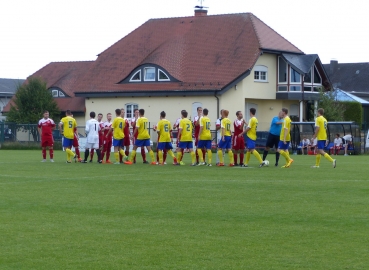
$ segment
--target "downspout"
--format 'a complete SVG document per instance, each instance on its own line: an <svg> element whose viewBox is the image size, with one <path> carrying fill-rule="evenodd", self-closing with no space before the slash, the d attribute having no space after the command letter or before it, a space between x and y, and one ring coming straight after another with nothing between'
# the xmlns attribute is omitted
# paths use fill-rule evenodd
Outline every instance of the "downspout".
<svg viewBox="0 0 369 270"><path fill-rule="evenodd" d="M219 99L217 95L217 93L215 90L214 95L214 96L217 100L217 114L218 114L220 109L219 108Z"/></svg>

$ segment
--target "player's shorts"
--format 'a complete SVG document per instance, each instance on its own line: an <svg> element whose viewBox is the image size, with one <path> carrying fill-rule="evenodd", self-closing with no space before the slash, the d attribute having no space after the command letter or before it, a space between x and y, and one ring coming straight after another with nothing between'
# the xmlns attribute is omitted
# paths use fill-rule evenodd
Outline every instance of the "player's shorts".
<svg viewBox="0 0 369 270"><path fill-rule="evenodd" d="M44 137L43 135L41 142L41 147L52 147L54 143L53 137Z"/></svg>
<svg viewBox="0 0 369 270"><path fill-rule="evenodd" d="M141 139L136 139L135 142L135 146L140 147L150 146L150 139L146 139L140 140Z"/></svg>
<svg viewBox="0 0 369 270"><path fill-rule="evenodd" d="M246 140L247 145L247 149L255 149L256 144L255 140L253 140L248 137L247 138L247 142Z"/></svg>
<svg viewBox="0 0 369 270"><path fill-rule="evenodd" d="M282 140L280 140L278 145L278 149L284 150L288 150L290 142L288 141L287 140L285 144Z"/></svg>
<svg viewBox="0 0 369 270"><path fill-rule="evenodd" d="M99 148L99 144L97 143L87 143L86 141L85 148L86 149L98 149Z"/></svg>
<svg viewBox="0 0 369 270"><path fill-rule="evenodd" d="M125 136L123 140L123 146L130 146L130 137L129 136Z"/></svg>
<svg viewBox="0 0 369 270"><path fill-rule="evenodd" d="M77 148L78 146L79 148L79 143L77 137L75 136L73 140L73 147Z"/></svg>
<svg viewBox="0 0 369 270"><path fill-rule="evenodd" d="M117 139L113 138L113 146L116 147L121 147L123 142L123 139Z"/></svg>
<svg viewBox="0 0 369 270"><path fill-rule="evenodd" d="M317 145L317 149L322 150L324 150L326 144L326 140L318 140Z"/></svg>
<svg viewBox="0 0 369 270"><path fill-rule="evenodd" d="M212 145L212 141L210 140L199 140L198 143L197 148L201 148L199 149L206 148L207 150L211 150Z"/></svg>
<svg viewBox="0 0 369 270"><path fill-rule="evenodd" d="M162 150L166 149L170 150L168 149L173 149L172 144L171 142L158 142L157 147L158 150Z"/></svg>
<svg viewBox="0 0 369 270"><path fill-rule="evenodd" d="M73 140L75 139L69 139L64 137L63 140L63 147L70 148L73 146Z"/></svg>
<svg viewBox="0 0 369 270"><path fill-rule="evenodd" d="M179 142L179 146L178 147L182 149L193 149L193 143L192 141L189 141L185 142Z"/></svg>
<svg viewBox="0 0 369 270"><path fill-rule="evenodd" d="M233 143L232 148L235 150L244 150L245 148L245 141L243 136L239 137L238 136L234 136L233 139Z"/></svg>
<svg viewBox="0 0 369 270"><path fill-rule="evenodd" d="M231 149L232 139L232 137L230 136L224 136L224 142L221 138L218 145L218 148L223 149Z"/></svg>
<svg viewBox="0 0 369 270"><path fill-rule="evenodd" d="M280 139L280 135L276 135L269 133L268 136L266 144L266 147L272 148L275 147L273 148L278 148L279 143Z"/></svg>

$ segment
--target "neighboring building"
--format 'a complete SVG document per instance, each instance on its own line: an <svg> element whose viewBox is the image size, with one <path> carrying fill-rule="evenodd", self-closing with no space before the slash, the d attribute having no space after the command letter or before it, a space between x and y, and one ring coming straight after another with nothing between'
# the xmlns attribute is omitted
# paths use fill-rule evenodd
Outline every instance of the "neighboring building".
<svg viewBox="0 0 369 270"><path fill-rule="evenodd" d="M209 109L209 116L215 122L221 108L230 110L230 119L235 118L236 111L241 110L248 120L250 107L256 107L259 121L258 130L267 130L272 117L276 115L282 107L288 107L293 118L302 120L307 118L312 106L318 98L318 88L331 89L331 84L318 55L307 55L276 32L251 13L232 14L208 16L206 10L195 10L195 16L178 18L151 19L98 55L97 61L85 62L51 63L32 75L46 80L50 90L69 97L66 103L57 102L62 110L69 108L88 118L84 112L94 111L104 113L113 112L115 108L125 108L127 118L132 117L134 108L144 108L151 122L157 122L160 111L165 110L169 120L173 121L180 116L180 110L187 109L190 117L194 117L198 106ZM57 100L67 99L58 95Z"/></svg>
<svg viewBox="0 0 369 270"><path fill-rule="evenodd" d="M10 79L0 78L0 121L5 121L6 117L2 115L3 108L4 109L15 94L17 90L19 85L23 84L25 80L23 79Z"/></svg>

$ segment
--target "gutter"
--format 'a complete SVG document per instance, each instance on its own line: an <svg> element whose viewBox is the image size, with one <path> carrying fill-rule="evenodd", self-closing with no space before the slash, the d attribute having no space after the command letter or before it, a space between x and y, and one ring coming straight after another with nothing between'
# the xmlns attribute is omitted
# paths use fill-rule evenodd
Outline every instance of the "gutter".
<svg viewBox="0 0 369 270"><path fill-rule="evenodd" d="M217 115L220 110L219 107L219 96L218 98L217 93L218 92L214 91L214 96L217 100Z"/></svg>

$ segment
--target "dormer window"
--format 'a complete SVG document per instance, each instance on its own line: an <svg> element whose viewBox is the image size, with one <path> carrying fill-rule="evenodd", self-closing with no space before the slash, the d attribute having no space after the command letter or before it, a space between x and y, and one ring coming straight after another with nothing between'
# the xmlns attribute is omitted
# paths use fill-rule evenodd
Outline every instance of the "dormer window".
<svg viewBox="0 0 369 270"><path fill-rule="evenodd" d="M168 76L165 72L160 69L158 69L158 81L170 81L169 77Z"/></svg>
<svg viewBox="0 0 369 270"><path fill-rule="evenodd" d="M141 82L141 70L139 70L135 73L133 73L135 74L131 77L130 82Z"/></svg>
<svg viewBox="0 0 369 270"><path fill-rule="evenodd" d="M51 92L53 97L58 97L59 95L59 90L52 90L52 92Z"/></svg>
<svg viewBox="0 0 369 270"><path fill-rule="evenodd" d="M65 94L61 91L59 91L59 97L65 97Z"/></svg>
<svg viewBox="0 0 369 270"><path fill-rule="evenodd" d="M153 67L146 67L148 68L144 68L144 81L155 81L155 68Z"/></svg>
<svg viewBox="0 0 369 270"><path fill-rule="evenodd" d="M63 91L59 90L60 89L51 88L50 90L49 88L50 94L51 92L52 97L56 98L61 97L66 97L66 96Z"/></svg>
<svg viewBox="0 0 369 270"><path fill-rule="evenodd" d="M132 83L163 82L168 82L179 81L174 78L163 68L154 64L145 64L143 65L138 67L129 74L126 78L119 82L120 83Z"/></svg>

